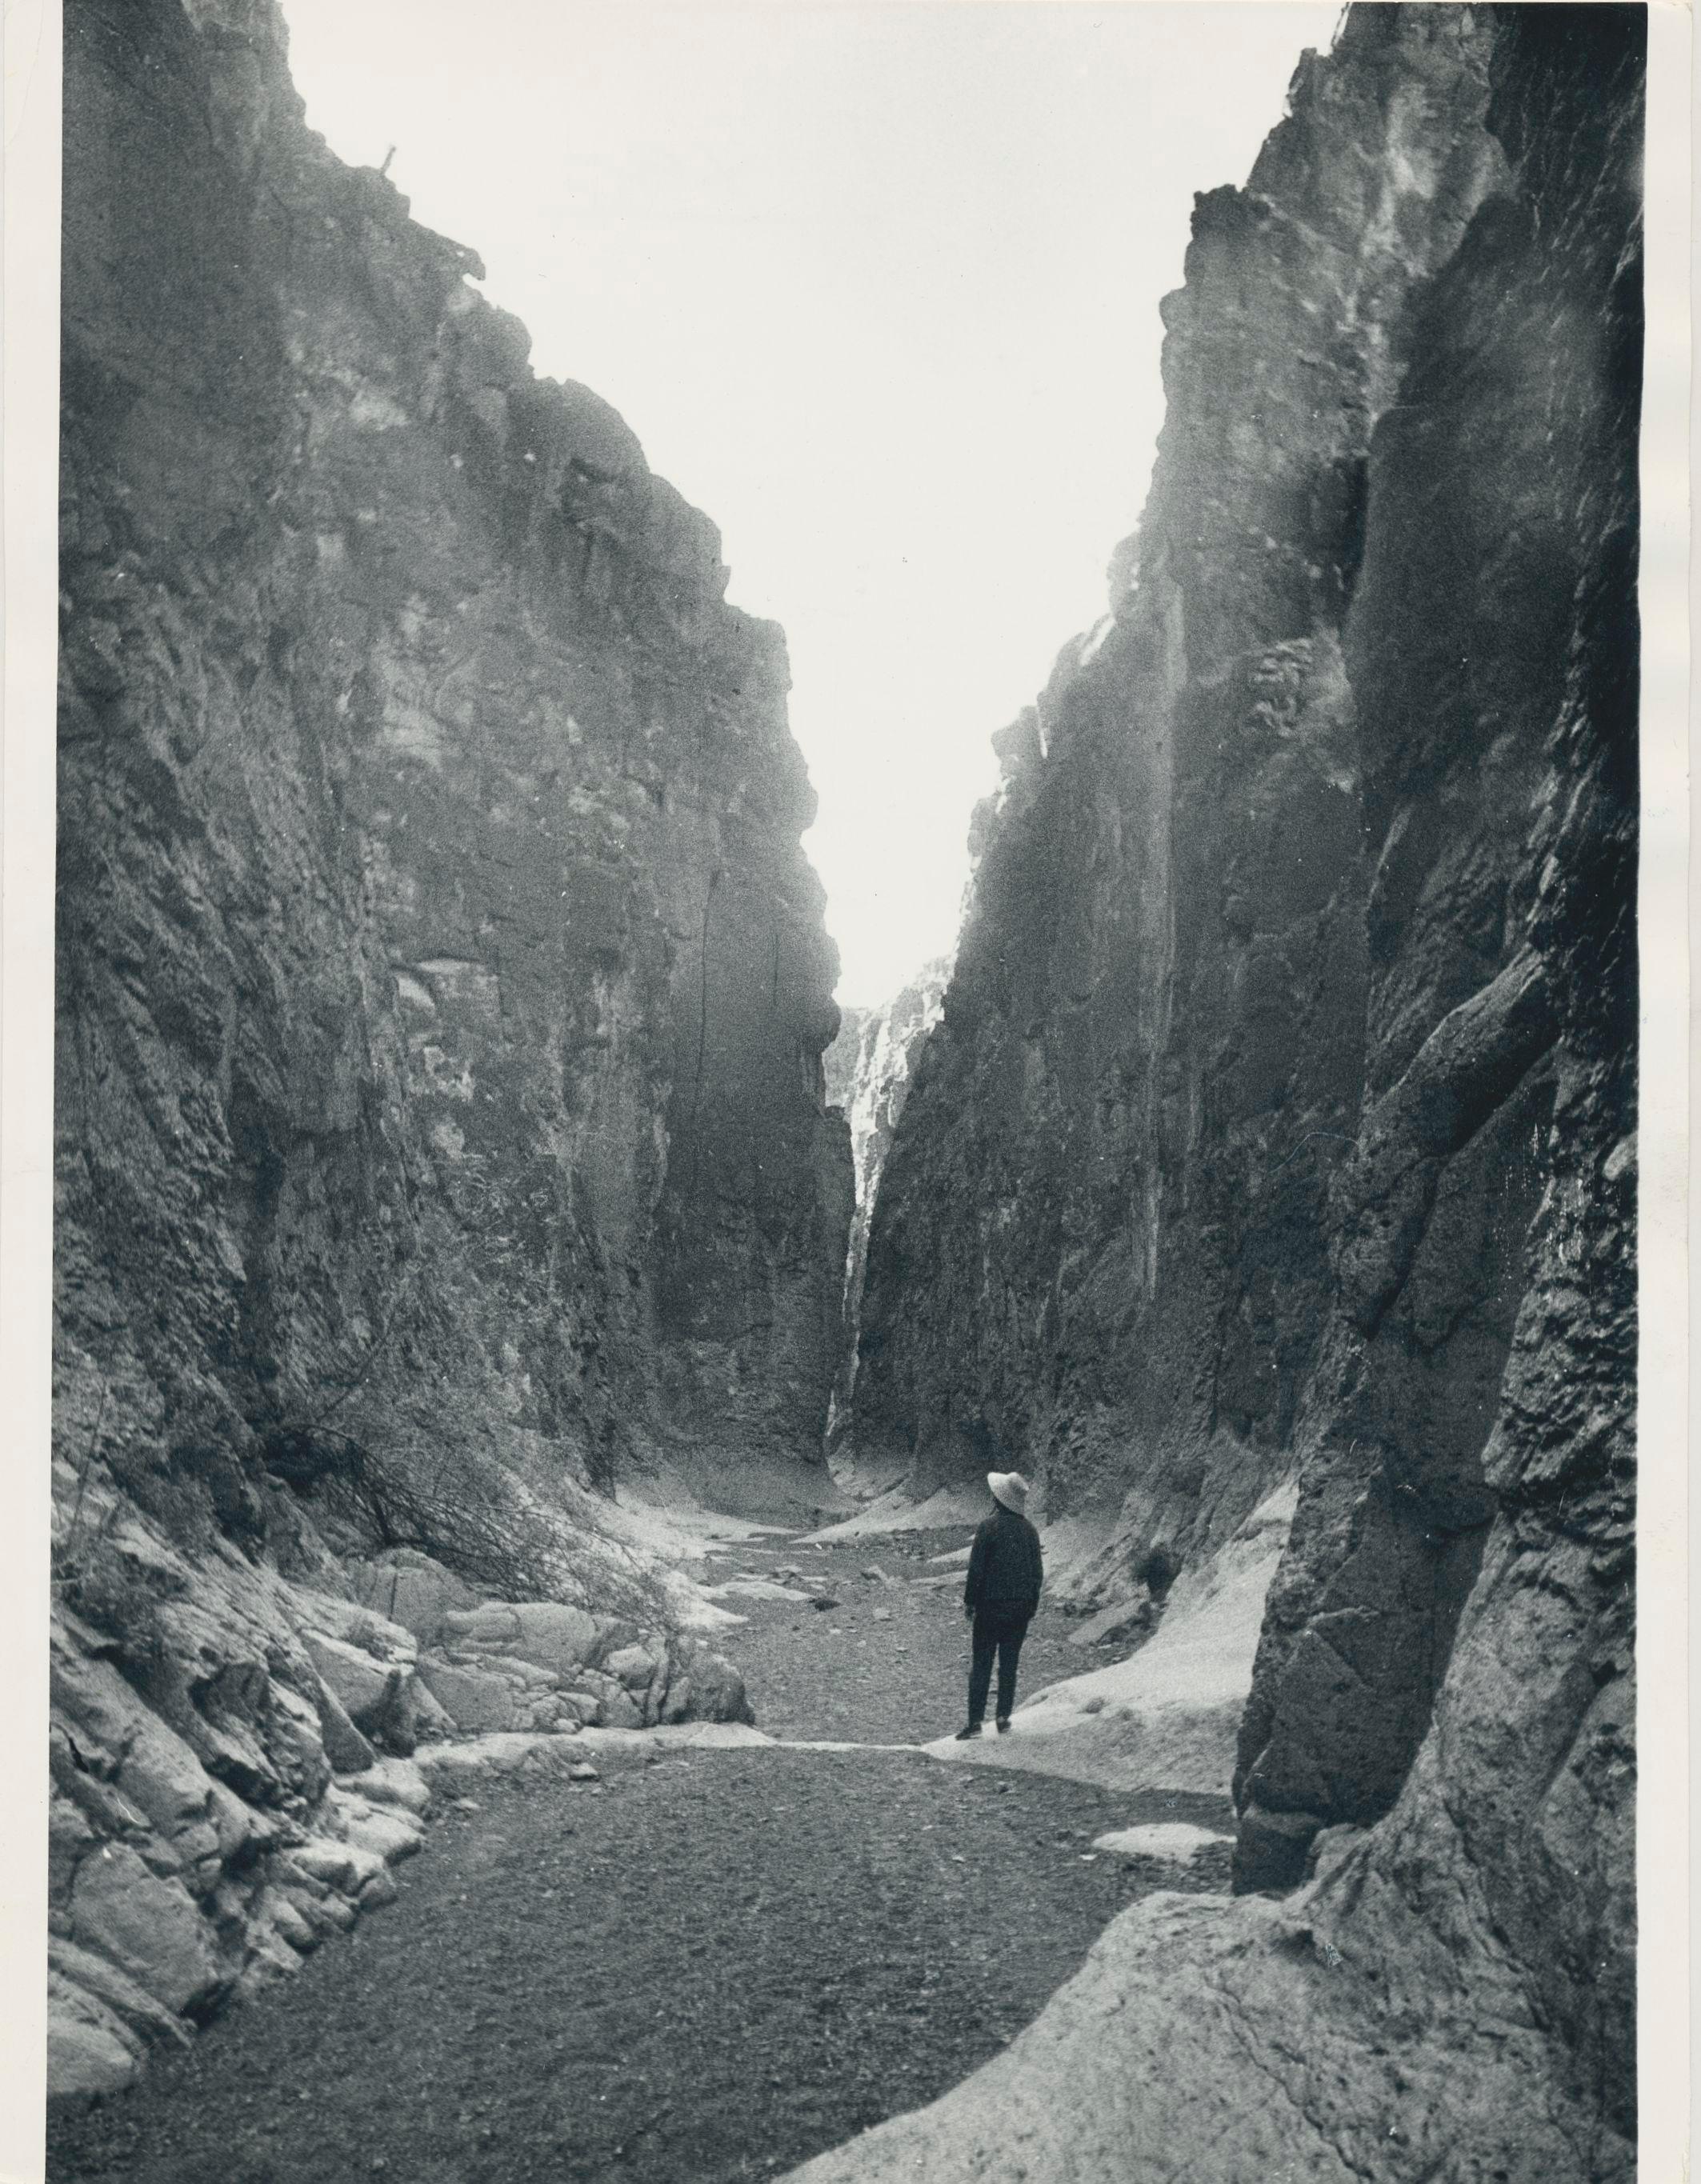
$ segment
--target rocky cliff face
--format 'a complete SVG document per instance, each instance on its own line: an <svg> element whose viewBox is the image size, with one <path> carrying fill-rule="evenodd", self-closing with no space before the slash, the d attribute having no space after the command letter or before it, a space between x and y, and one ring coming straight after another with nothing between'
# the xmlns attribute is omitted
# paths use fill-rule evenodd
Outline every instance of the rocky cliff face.
<svg viewBox="0 0 1701 2184"><path fill-rule="evenodd" d="M1451 9L1361 14L1328 62L1308 61L1248 185L1200 199L1185 288L1165 304L1168 420L1142 528L1114 559L1111 614L1065 650L1040 702L996 739L1005 777L975 822L976 878L941 1026L922 1057L870 1238L856 1421L858 1443L910 1451L924 1475L947 1474L1000 1449L1044 1474L1052 1513L1140 1488L1148 1528L1193 1535L1245 1516L1289 1461L1300 1396L1314 1362L1330 1289L1328 1182L1351 1142L1367 1073L1368 897L1380 850L1345 636L1365 553L1370 437L1406 373L1397 337L1409 304L1454 254L1474 210L1504 184L1505 155L1486 123L1486 34L1477 17ZM1500 939L1461 920L1449 991L1463 999ZM905 1280L912 1263L934 1270L923 1289Z"/></svg>
<svg viewBox="0 0 1701 2184"><path fill-rule="evenodd" d="M1001 738L1004 786L978 822L979 871L956 971L892 1145L869 1243L854 1432L931 1481L1001 1450L1043 1477L1051 1512L1119 1512L1101 1577L1163 1546L1185 1568L1288 1475L1300 1485L1240 1734L1241 1885L1308 1887L1291 1914L1199 1910L1191 1939L1135 1913L1103 1962L1119 1993L1243 2075L1248 2043L1269 2064L1280 2114L1211 2087L1210 2174L1618 2176L1633 2100L1630 1574L1634 1386L1635 596L1642 17L1633 9L1359 9L1325 60L1308 56L1247 187L1200 199L1184 290L1165 305L1168 416L1142 528L1113 564L1111 615L1064 655L1040 703ZM1154 2176L1191 2141L1153 2073L1163 2038L1116 2064L1147 2107Z"/></svg>
<svg viewBox="0 0 1701 2184"><path fill-rule="evenodd" d="M60 926L63 1301L67 1373L125 1387L103 1425L175 1462L191 1442L246 1463L258 1434L297 1429L356 1382L382 1404L433 1373L443 1398L488 1405L515 1443L593 1480L688 1437L712 1491L735 1451L810 1479L833 1373L850 1171L844 1126L826 1117L818 1056L838 1028L820 890L797 845L814 803L784 716L787 672L779 632L728 607L715 530L648 471L633 437L594 394L532 378L522 332L468 288L472 254L413 226L388 183L341 167L302 126L275 10L263 4L109 6L86 0L69 21L64 577L66 610Z"/></svg>
<svg viewBox="0 0 1701 2184"><path fill-rule="evenodd" d="M347 1644L332 1611L293 1607L293 1581L346 1600L351 1557L406 1551L452 1561L465 1594L576 1600L652 1648L639 1711L665 1704L667 1605L619 1545L599 1544L595 1488L666 1463L718 1503L817 1499L853 1185L846 1127L825 1112L820 1055L838 1028L820 889L798 846L814 802L785 722L786 663L778 631L728 607L716 531L648 468L633 436L592 393L533 378L522 330L472 292L472 254L416 227L387 181L342 167L304 127L271 0L78 0L67 10L58 1025L57 1440L70 1792L120 1777L136 1702L188 1752L171 1807L218 1830L187 1864L91 1789L66 1828L62 1917L114 1828L186 1897L171 1918L214 1919L218 1969L166 2003L199 2006L239 1974L258 1915L217 1892L257 1866L254 1830L206 1814L220 1786L299 1831L320 1809L332 1759L357 1757L304 1632ZM481 1726L524 1724L572 1675L510 1651L505 1696L461 1696ZM377 1619L379 1683L415 1666ZM578 1646L579 1666L622 1648L611 1625Z"/></svg>
<svg viewBox="0 0 1701 2184"><path fill-rule="evenodd" d="M828 1430L829 1447L841 1440L849 1428L869 1226L888 1153L909 1089L912 1071L926 1035L938 1019L951 967L943 957L929 963L890 1000L876 1008L846 1009L838 1036L823 1057L827 1099L844 1112L850 1127L856 1196L846 1266L844 1297L845 1333L840 1370L834 1388Z"/></svg>

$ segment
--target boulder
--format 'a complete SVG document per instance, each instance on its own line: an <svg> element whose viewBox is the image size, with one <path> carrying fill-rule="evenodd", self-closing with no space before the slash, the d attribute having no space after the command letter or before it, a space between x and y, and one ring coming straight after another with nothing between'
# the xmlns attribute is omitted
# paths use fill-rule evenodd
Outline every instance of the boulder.
<svg viewBox="0 0 1701 2184"><path fill-rule="evenodd" d="M661 1663L656 1653L644 1645L633 1644L623 1647L608 1657L604 1666L606 1674L614 1678L629 1692L637 1693L645 1691L654 1680Z"/></svg>
<svg viewBox="0 0 1701 2184"><path fill-rule="evenodd" d="M397 1900L399 1891L387 1868L382 1866L361 1885L357 1899L360 1910L368 1911L386 1907Z"/></svg>
<svg viewBox="0 0 1701 2184"><path fill-rule="evenodd" d="M109 1960L59 1936L51 1936L47 1946L50 1993L75 1989L82 1998L91 1997L119 2020L126 2040L145 2046L187 2045L191 2036L181 2020ZM75 1997L71 2006L81 2006Z"/></svg>
<svg viewBox="0 0 1701 2184"><path fill-rule="evenodd" d="M729 1661L705 1648L695 1647L680 1664L669 1687L661 1716L663 1722L708 1721L751 1724L755 1719L740 1674Z"/></svg>
<svg viewBox="0 0 1701 2184"><path fill-rule="evenodd" d="M255 1908L257 1923L265 1923L298 1953L305 1955L317 1947L323 1938L322 1930L301 1908L299 1900L285 1889L272 1886L265 1891Z"/></svg>
<svg viewBox="0 0 1701 2184"><path fill-rule="evenodd" d="M559 1689L561 1679L555 1670L512 1654L473 1647L449 1649L447 1658L455 1664L488 1669L500 1674L524 1691L550 1691Z"/></svg>
<svg viewBox="0 0 1701 2184"><path fill-rule="evenodd" d="M373 1561L352 1564L349 1573L351 1590L360 1603L408 1630L421 1646L434 1645L443 1638L447 1614L476 1606L477 1596L460 1580L434 1559L415 1550L397 1548Z"/></svg>
<svg viewBox="0 0 1701 2184"><path fill-rule="evenodd" d="M292 1847L282 1863L287 1874L316 1882L347 1897L364 1900L365 1889L376 1876L382 1873L385 1862L381 1852L354 1842L320 1836Z"/></svg>
<svg viewBox="0 0 1701 2184"><path fill-rule="evenodd" d="M139 2057L125 2041L115 2020L96 2006L74 2008L65 1997L50 1992L47 2029L47 2089L49 2109L78 2105L92 2098L117 2092L132 2082L139 2072Z"/></svg>
<svg viewBox="0 0 1701 2184"><path fill-rule="evenodd" d="M332 1689L322 1683L320 1699L321 1733L327 1758L336 1774L359 1774L370 1768L377 1756L374 1747L354 1724Z"/></svg>
<svg viewBox="0 0 1701 2184"><path fill-rule="evenodd" d="M457 1733L455 1720L416 1673L406 1678L398 1696L397 1711L386 1738L393 1751L406 1755L423 1744L443 1741Z"/></svg>
<svg viewBox="0 0 1701 2184"><path fill-rule="evenodd" d="M603 1728L638 1729L644 1725L642 1711L630 1694L616 1686L601 1700L598 1708L596 1725Z"/></svg>
<svg viewBox="0 0 1701 2184"><path fill-rule="evenodd" d="M237 1866L275 1842L278 1833L277 1824L255 1811L221 1782L214 1780L209 1783L209 1813L222 1860L226 1866Z"/></svg>
<svg viewBox="0 0 1701 2184"><path fill-rule="evenodd" d="M298 1914L303 1921L322 1938L326 1935L348 1931L355 1923L356 1914L351 1906L340 1897L298 1874L278 1886L274 1892Z"/></svg>
<svg viewBox="0 0 1701 2184"><path fill-rule="evenodd" d="M209 1776L192 1748L157 1716L139 1705L127 1730L122 1760L116 1779L118 1789L168 1839L208 1823L211 1784Z"/></svg>
<svg viewBox="0 0 1701 2184"><path fill-rule="evenodd" d="M266 1995L295 1975L300 1968L302 1953L293 1947L277 1929L269 1925L251 1923L246 1933L247 1956L234 1985L235 1997L246 2003Z"/></svg>
<svg viewBox="0 0 1701 2184"><path fill-rule="evenodd" d="M260 1752L265 1763L258 1787L261 1800L267 1798L267 1777L312 1803L316 1802L331 1780L332 1770L325 1752L316 1707L275 1676L266 1686L265 1708L259 1718ZM218 1727L223 1741L245 1749L253 1740L223 1723ZM245 1793L247 1786L239 1779L233 1785Z"/></svg>
<svg viewBox="0 0 1701 2184"><path fill-rule="evenodd" d="M347 1641L311 1631L303 1634L304 1646L320 1676L358 1730L378 1733L393 1713L405 1672L402 1667L376 1658L370 1652Z"/></svg>
<svg viewBox="0 0 1701 2184"><path fill-rule="evenodd" d="M338 1815L345 1839L354 1847L372 1852L388 1866L417 1852L422 1846L423 1830L421 1822L411 1814L394 1807L386 1808L353 1799Z"/></svg>
<svg viewBox="0 0 1701 2184"><path fill-rule="evenodd" d="M545 1730L561 1735L577 1734L582 1725L579 1713L558 1693L548 1692L521 1702L516 1724L521 1729Z"/></svg>
<svg viewBox="0 0 1701 2184"><path fill-rule="evenodd" d="M460 1731L469 1734L509 1730L515 1727L517 1711L515 1688L508 1679L488 1669L422 1659L417 1677Z"/></svg>
<svg viewBox="0 0 1701 2184"><path fill-rule="evenodd" d="M360 1779L355 1787L360 1796L374 1803L390 1805L423 1818L430 1805L432 1792L423 1773L410 1758L390 1757L376 1761Z"/></svg>
<svg viewBox="0 0 1701 2184"><path fill-rule="evenodd" d="M516 1609L509 1604L486 1602L461 1612L449 1612L443 1617L443 1637L439 1642L449 1645L459 1643L495 1644L510 1647L520 1636L520 1621Z"/></svg>
<svg viewBox="0 0 1701 2184"><path fill-rule="evenodd" d="M126 1844L108 1845L83 1861L77 1871L70 1901L71 1938L77 1945L106 1958L168 2008L181 2013L208 2002L224 1984L207 1925L180 1880L153 1874L137 1852Z"/></svg>
<svg viewBox="0 0 1701 2184"><path fill-rule="evenodd" d="M598 1619L583 1609L555 1602L520 1603L511 1611L518 1625L517 1635L508 1641L508 1650L514 1655L566 1678L594 1657L600 1636Z"/></svg>

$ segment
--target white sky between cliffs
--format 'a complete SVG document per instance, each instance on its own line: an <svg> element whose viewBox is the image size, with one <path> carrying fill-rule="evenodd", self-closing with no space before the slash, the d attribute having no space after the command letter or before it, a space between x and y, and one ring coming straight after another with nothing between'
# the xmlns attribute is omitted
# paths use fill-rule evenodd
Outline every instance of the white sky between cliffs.
<svg viewBox="0 0 1701 2184"><path fill-rule="evenodd" d="M1274 0L1214 4L812 4L812 0L492 0L470 14L464 0L284 0L295 77L311 123L344 159L388 169L419 220L477 250L488 269L483 292L529 327L534 370L593 387L638 433L650 464L721 526L734 603L784 625L792 661L791 721L821 804L805 845L823 881L845 1002L878 1002L956 938L971 806L996 780L988 739L1043 686L1060 645L1103 613L1107 556L1138 520L1162 414L1159 298L1180 284L1194 192L1244 181L1305 46L1328 47L1340 10Z"/></svg>

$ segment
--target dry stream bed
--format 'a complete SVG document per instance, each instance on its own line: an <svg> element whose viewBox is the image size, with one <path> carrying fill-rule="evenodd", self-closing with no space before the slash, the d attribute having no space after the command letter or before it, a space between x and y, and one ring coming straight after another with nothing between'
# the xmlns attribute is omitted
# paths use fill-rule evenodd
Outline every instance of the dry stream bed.
<svg viewBox="0 0 1701 2184"><path fill-rule="evenodd" d="M752 1750L672 1754L591 1787L512 1780L477 1791L476 1810L450 1809L434 1825L424 1854L396 1871L401 1899L314 1957L285 1990L220 2020L187 2054L159 2060L141 2089L54 2126L48 2177L175 2184L326 2184L372 2177L416 2184L513 2184L531 2177L629 2184L704 2184L769 2175L949 2088L1027 2025L1122 1905L1176 1875L1092 1853L1095 1836L1141 1819L1224 1817L1204 1800L1129 1796L1024 1774L956 1769L909 1752ZM960 1544L962 1533L901 1546L884 1540L826 1551L741 1546L718 1574L798 1565L841 1602L834 1611L733 1597L750 1622L723 1641L745 1671L761 1726L772 1735L883 1745L932 1738L959 1724L968 1645L956 1587L923 1587L919 1552ZM1024 1656L1023 1691L1091 1663L1043 1613Z"/></svg>

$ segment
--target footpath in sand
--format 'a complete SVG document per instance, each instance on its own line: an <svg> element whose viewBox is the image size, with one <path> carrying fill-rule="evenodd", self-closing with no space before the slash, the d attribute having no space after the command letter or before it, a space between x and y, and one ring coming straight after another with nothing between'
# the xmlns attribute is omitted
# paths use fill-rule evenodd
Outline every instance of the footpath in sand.
<svg viewBox="0 0 1701 2184"><path fill-rule="evenodd" d="M600 1781L478 1780L432 1824L423 1854L396 1871L400 1900L310 1959L287 1987L214 2024L189 2053L159 2061L140 2089L53 2126L47 2176L165 2184L325 2184L373 2177L415 2184L517 2184L525 2178L673 2184L767 2176L948 2090L1029 2023L1118 1910L1149 1889L1224 1886L1224 1860L1208 1854L1187 1869L1094 1847L1101 1836L1148 1824L1217 1830L1227 1809L1213 1798L1118 1791L1022 1771L945 1766L913 1747L961 1724L967 1659L960 1575L925 1559L966 1543L962 1529L811 1547L774 1535L736 1545L709 1573L723 1606L750 1619L717 1639L744 1669L761 1730L772 1738L853 1748L697 1747L630 1741L594 1752ZM1061 1619L1041 1611L1023 1656L1023 1691L1084 1667ZM806 1589L775 1574L795 1565Z"/></svg>

